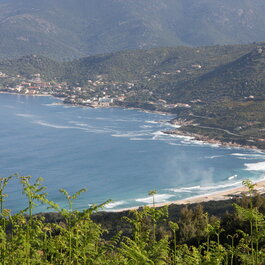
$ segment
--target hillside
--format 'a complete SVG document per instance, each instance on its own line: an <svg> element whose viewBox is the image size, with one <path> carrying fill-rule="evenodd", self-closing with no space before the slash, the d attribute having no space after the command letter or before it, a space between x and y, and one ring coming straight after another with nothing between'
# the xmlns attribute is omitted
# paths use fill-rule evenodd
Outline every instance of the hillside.
<svg viewBox="0 0 265 265"><path fill-rule="evenodd" d="M265 88L265 72L264 68L265 62L265 49L264 45L260 45L255 49L236 60L224 65L218 67L212 71L202 75L198 79L187 82L183 85L188 92L189 90L193 97L206 97L218 99L225 97L230 97L234 99L242 99L242 97L257 96L260 98L264 96ZM194 91L196 87L196 92Z"/></svg>
<svg viewBox="0 0 265 265"><path fill-rule="evenodd" d="M265 46L263 42L258 44L217 46L210 46L194 48L187 47L165 48L156 48L145 50L133 50L87 57L67 62L58 62L38 55L25 56L19 59L0 61L0 81L1 91L16 93L31 94L44 93L62 97L65 103L95 107L107 107L114 106L139 108L154 111L159 111L176 114L177 118L171 122L183 125L179 130L169 133L185 134L190 135L200 140L251 146L265 149L265 115L265 77L264 69L265 59Z"/></svg>
<svg viewBox="0 0 265 265"><path fill-rule="evenodd" d="M247 145L254 145L264 149L265 134L264 126L265 118L264 114L265 102L264 93L265 95L265 81L264 77L265 51L264 45L259 45L258 47L249 52L237 59L229 63L220 66L213 70L178 85L174 95L179 97L184 102L189 102L193 100L199 101L199 104L194 104L191 111L182 114L194 123L182 128L182 132L186 132L194 134L203 135L211 139L215 139L227 142L232 142Z"/></svg>
<svg viewBox="0 0 265 265"><path fill-rule="evenodd" d="M230 62L249 52L255 48L257 44L250 44L248 45L207 46L209 47L192 48L183 46L179 47L158 48L143 50L133 50L92 56L66 62L59 62L40 55L30 55L24 56L18 59L0 60L0 71L4 72L10 75L23 75L28 76L35 73L40 73L50 79L55 77L60 80L69 82L73 84L85 82L91 78L96 78L97 75L103 75L108 79L112 81L131 81L135 79L143 81L148 77L157 76L155 79L159 79L166 75L165 83L172 79L176 81L188 80L197 77L214 69L219 66ZM203 67L195 68L199 63ZM154 81L158 81L153 79L150 82Z"/></svg>
<svg viewBox="0 0 265 265"><path fill-rule="evenodd" d="M246 43L265 40L265 34L263 10L265 5L263 0L229 0L217 0L213 1L207 0L182 0L178 1L170 0L103 0L99 1L93 0L88 1L84 0L52 0L40 1L26 0L22 1L14 0L0 0L0 58L18 57L31 54L40 54L61 60L77 58L95 54L113 52L122 50L141 49L163 46L175 46L179 45L194 46L221 44Z"/></svg>

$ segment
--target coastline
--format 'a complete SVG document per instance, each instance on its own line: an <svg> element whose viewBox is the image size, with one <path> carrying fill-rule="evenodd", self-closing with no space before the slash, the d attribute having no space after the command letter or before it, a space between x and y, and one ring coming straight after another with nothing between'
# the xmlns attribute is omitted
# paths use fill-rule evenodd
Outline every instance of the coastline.
<svg viewBox="0 0 265 265"><path fill-rule="evenodd" d="M191 197L179 200L161 203L157 203L156 202L155 207L160 207L172 205L186 205L202 203L212 201L219 201L228 200L232 199L239 198L248 191L247 187L246 187L242 185L242 186L226 190L213 193L209 194L199 195L200 196ZM265 179L257 182L254 182L255 186L255 190L258 194L263 195L265 194ZM138 206L140 207L125 208L118 210L112 211L115 212L122 212L134 210L138 210L144 206ZM149 207L153 207L153 205L148 205Z"/></svg>
<svg viewBox="0 0 265 265"><path fill-rule="evenodd" d="M177 137L189 137L191 141L200 142L207 144L217 145L220 146L230 148L240 148L254 150L260 152L264 152L264 150L258 148L257 146L253 145L246 145L233 142L227 142L211 138L208 137L208 136L192 133L188 132L184 132L177 129L172 129L174 130L164 131L163 132L163 133ZM181 124L179 128L183 127L181 126Z"/></svg>
<svg viewBox="0 0 265 265"><path fill-rule="evenodd" d="M199 196L173 201L162 203L157 203L155 207L160 207L173 204L180 205L190 204L211 201L229 200L238 196L243 192L248 191L244 186L239 187L218 192L211 194L207 194ZM172 137L189 137L191 141L214 145L223 146L229 148L242 148L247 149L254 150L258 152L264 152L263 150L259 149L255 146L236 144L238 143L224 142L215 139L211 139L206 136L182 131L177 129L173 129L168 131L164 131L162 132L168 135L172 135ZM0 94L22 95L25 96L43 96L57 98L57 97L53 95L49 94L24 94L4 92L0 92ZM160 114L171 115L175 115L170 113L165 113L157 111L151 111L139 108L124 108L122 109L136 110L143 111L143 112ZM265 193L265 180L255 183L257 184L256 188L259 189L263 193ZM77 104L67 104L63 102L59 102L58 105L67 105L75 107L90 107L86 106ZM138 207L126 208L118 210L112 210L118 212L126 211L140 208L141 206ZM185 124L170 123L173 125L181 127ZM105 107L108 108L121 108L118 106ZM58 99L62 100L62 98L58 98ZM102 108L101 106L96 108ZM105 208L104 211L107 212Z"/></svg>
<svg viewBox="0 0 265 265"><path fill-rule="evenodd" d="M156 206L158 207L166 205L175 204L181 205L182 204L189 204L205 202L212 201L216 201L227 200L236 198L240 197L248 191L248 188L242 185L242 186L222 191L214 193L201 195L200 196L192 197L176 201L164 203L157 204ZM265 180L260 180L262 181L254 182L255 186L254 190L258 193L262 195L263 194L265 194Z"/></svg>
<svg viewBox="0 0 265 265"><path fill-rule="evenodd" d="M260 149L254 145L247 145L231 142L226 142L208 137L204 135L195 134L195 133L186 132L176 129L171 129L173 130L162 131L162 133L169 135L171 135L177 137L190 137L190 140L195 142L199 142L207 144L216 145L225 147L230 148L241 148L264 152L264 150ZM108 107L95 107L98 108L119 108L131 110L136 110L148 113L164 115L169 115L173 117L176 115L169 112L157 111L153 111L140 108L136 107L127 107L129 108L118 106L110 106ZM32 94L14 93L2 91L0 91L0 94L20 95L29 96L43 96L52 97L60 100L63 101L63 97L56 97L55 95L49 94ZM73 104L61 102L56 104L61 105L63 105L77 107L82 107L91 108L93 107L85 105L79 104ZM179 126L180 129L183 125L186 125L186 123L176 123L175 118L168 121L172 126Z"/></svg>
<svg viewBox="0 0 265 265"><path fill-rule="evenodd" d="M118 106L119 105L114 105L107 107L102 107L104 106L98 107L93 107L88 105L78 104L65 103L63 102L64 98L63 97L59 97L51 94L40 94L42 93L36 94L30 94L16 93L0 91L0 94L14 95L18 95L38 97L52 97L62 101L62 102L56 104L61 105L63 105L75 107L92 108L96 108L94 109L101 108L118 108L130 110L136 110L141 111L147 113L155 114L166 115L170 116L175 117L175 115L171 113L167 112L159 111L153 111L140 108L136 107L127 107L129 108Z"/></svg>
<svg viewBox="0 0 265 265"><path fill-rule="evenodd" d="M57 98L55 96L48 94L40 94L42 93L38 94L29 94L17 93L13 92L15 93L8 92L0 91L0 94L15 95L29 96L38 97L53 97Z"/></svg>

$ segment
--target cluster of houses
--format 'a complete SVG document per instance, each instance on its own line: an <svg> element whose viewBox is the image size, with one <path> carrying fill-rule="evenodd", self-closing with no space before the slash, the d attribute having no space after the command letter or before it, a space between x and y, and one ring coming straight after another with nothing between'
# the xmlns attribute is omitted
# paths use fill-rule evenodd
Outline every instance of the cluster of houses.
<svg viewBox="0 0 265 265"><path fill-rule="evenodd" d="M83 105L93 107L109 107L113 105L115 101L124 101L126 97L124 93L128 94L130 89L134 87L134 83L130 82L121 83L117 82L104 81L100 75L96 81L88 80L87 86L83 87L77 86L70 86L65 82L60 83L58 82L49 82L45 81L41 78L41 74L33 74L30 79L22 78L21 76L11 77L10 80L11 80L10 84L0 89L1 92L20 94L31 95L50 95L63 98L65 103L76 105ZM0 77L8 77L5 73L0 72Z"/></svg>
<svg viewBox="0 0 265 265"><path fill-rule="evenodd" d="M0 91L10 93L14 93L30 95L50 95L62 98L64 99L64 103L75 105L80 105L92 107L108 107L120 105L132 95L138 95L134 88L137 81L125 82L109 81L102 75L97 76L96 80L88 80L86 86L70 86L65 82L49 82L45 81L41 78L41 74L38 73L33 75L28 79L18 76L10 78L12 81L10 85L3 87ZM169 104L165 100L161 99L157 101L148 101L147 103L154 106L159 109L171 109L180 107L183 108L190 108L188 104L181 103ZM0 77L9 77L4 73L0 72ZM146 92L152 94L151 90Z"/></svg>
<svg viewBox="0 0 265 265"><path fill-rule="evenodd" d="M8 85L0 90L12 93L28 94L32 95L37 94L48 94L55 89L58 89L62 87L60 86L55 86L55 85L48 82L43 81L40 74L35 74L28 80L27 80L18 75L16 78L17 84L14 86ZM11 79L14 80L14 78Z"/></svg>

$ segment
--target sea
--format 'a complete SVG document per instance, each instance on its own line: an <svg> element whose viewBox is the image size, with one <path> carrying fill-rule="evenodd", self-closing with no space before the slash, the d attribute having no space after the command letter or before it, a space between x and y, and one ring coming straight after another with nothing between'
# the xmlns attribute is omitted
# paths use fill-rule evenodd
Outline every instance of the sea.
<svg viewBox="0 0 265 265"><path fill-rule="evenodd" d="M81 210L112 200L101 209L107 211L115 211L133 207L148 205L152 203L152 198L147 194L152 190L156 190L155 199L156 203L170 202L191 197L210 194L240 186L243 180L248 179L254 181L265 180L265 154L260 151L249 150L241 148L228 148L196 141L190 137L166 135L163 131L175 128L168 121L176 116L149 113L139 110L116 108L91 108L63 105L60 100L52 97L0 94L0 177L13 176L3 192L9 196L5 198L4 206L15 213L26 208L27 204L19 176L31 176L32 184L39 176L44 179L43 184L47 189L47 198L57 203L63 208L67 208L67 201L64 195L58 190L65 189L71 195L84 187L88 191L83 193L74 201L73 208L77 210ZM34 212L52 211L48 207L37 202Z"/></svg>

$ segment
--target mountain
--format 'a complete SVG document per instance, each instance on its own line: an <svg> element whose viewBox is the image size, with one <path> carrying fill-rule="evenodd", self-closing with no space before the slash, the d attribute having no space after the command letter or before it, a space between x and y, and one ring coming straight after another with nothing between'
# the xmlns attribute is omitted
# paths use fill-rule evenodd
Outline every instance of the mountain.
<svg viewBox="0 0 265 265"><path fill-rule="evenodd" d="M62 60L84 57L88 55L113 52L121 50L142 49L161 46L175 46L179 45L194 46L217 44L246 43L265 40L265 18L263 14L265 2L261 0L181 0L102 0L98 1L94 0L22 0L0 0L0 58L17 57L30 54L40 54Z"/></svg>

